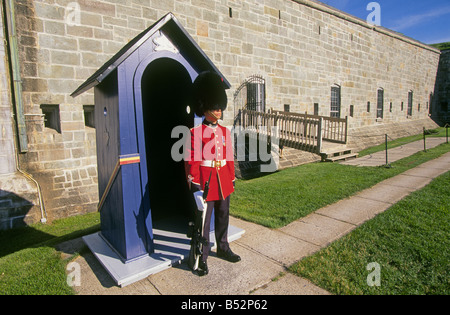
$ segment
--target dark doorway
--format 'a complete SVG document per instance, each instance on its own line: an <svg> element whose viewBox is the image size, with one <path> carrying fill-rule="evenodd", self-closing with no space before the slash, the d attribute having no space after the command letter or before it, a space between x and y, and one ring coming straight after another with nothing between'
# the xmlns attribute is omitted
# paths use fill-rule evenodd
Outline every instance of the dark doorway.
<svg viewBox="0 0 450 315"><path fill-rule="evenodd" d="M187 185L183 161L177 162L172 158L171 153L172 146L181 139L172 139L171 134L174 127L182 125L192 129L194 122L194 113L188 109L191 92L192 80L186 69L178 62L168 58L162 58L154 61L147 67L142 78L142 93L143 117L145 134L148 176L148 191L153 222L172 217L183 217L187 220L191 213L194 202Z"/></svg>

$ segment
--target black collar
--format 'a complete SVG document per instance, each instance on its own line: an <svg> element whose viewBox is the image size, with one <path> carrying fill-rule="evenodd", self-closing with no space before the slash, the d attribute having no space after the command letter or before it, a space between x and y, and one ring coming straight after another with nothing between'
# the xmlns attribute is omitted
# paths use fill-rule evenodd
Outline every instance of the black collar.
<svg viewBox="0 0 450 315"><path fill-rule="evenodd" d="M214 123L211 122L206 119L204 119L203 122L204 125L214 128L218 126L218 122Z"/></svg>

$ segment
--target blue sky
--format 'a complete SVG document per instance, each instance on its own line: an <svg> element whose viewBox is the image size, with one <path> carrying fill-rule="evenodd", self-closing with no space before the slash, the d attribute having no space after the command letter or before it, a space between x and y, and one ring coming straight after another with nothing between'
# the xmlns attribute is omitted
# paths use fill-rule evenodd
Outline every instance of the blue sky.
<svg viewBox="0 0 450 315"><path fill-rule="evenodd" d="M398 32L427 44L450 42L450 0L424 0L420 1L414 0L378 0L381 11L381 26ZM340 10L365 20L372 11L367 11L367 5L373 0L320 0L320 1Z"/></svg>

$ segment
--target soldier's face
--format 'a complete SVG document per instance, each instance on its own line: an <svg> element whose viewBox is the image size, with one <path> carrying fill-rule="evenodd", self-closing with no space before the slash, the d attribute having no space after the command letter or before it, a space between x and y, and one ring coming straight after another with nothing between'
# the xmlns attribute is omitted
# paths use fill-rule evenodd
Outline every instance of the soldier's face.
<svg viewBox="0 0 450 315"><path fill-rule="evenodd" d="M208 121L212 122L216 122L217 121L221 118L222 114L222 110L220 109L216 110L212 110L208 111L205 113L205 117Z"/></svg>

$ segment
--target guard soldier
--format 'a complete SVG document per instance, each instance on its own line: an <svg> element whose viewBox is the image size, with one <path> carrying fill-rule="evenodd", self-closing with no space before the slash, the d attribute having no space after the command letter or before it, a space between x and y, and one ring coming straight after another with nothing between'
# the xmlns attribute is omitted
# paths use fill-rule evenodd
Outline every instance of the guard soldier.
<svg viewBox="0 0 450 315"><path fill-rule="evenodd" d="M211 218L213 210L215 214L215 235L217 246L217 256L231 262L237 262L242 259L231 251L228 241L229 212L230 196L234 190L235 173L233 148L230 130L222 126L218 122L227 106L227 96L222 78L214 72L203 72L198 76L193 85L193 92L192 107L197 116L205 116L202 124L191 129L191 137L187 152L185 164L187 179L197 204L199 211L206 210L202 232L203 239L209 240ZM210 250L207 240L198 263L197 273L201 276L208 274L207 260ZM203 200L205 185L208 184L206 200Z"/></svg>

